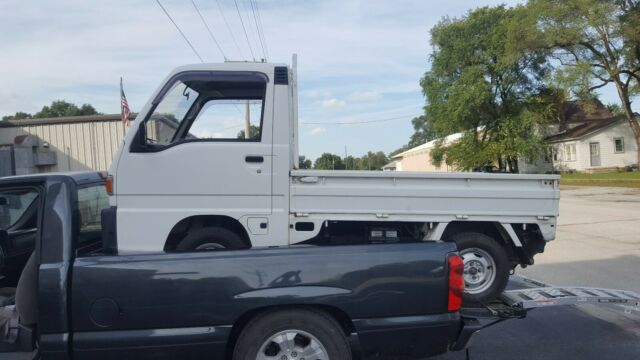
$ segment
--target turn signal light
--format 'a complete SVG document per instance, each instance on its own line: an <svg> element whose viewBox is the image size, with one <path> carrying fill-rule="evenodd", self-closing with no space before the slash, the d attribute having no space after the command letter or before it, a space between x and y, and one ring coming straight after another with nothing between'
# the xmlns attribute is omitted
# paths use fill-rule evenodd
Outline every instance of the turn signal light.
<svg viewBox="0 0 640 360"><path fill-rule="evenodd" d="M108 195L113 195L113 177L112 175L108 175L105 180L105 188Z"/></svg>
<svg viewBox="0 0 640 360"><path fill-rule="evenodd" d="M456 255L448 257L449 279L448 311L453 312L459 311L461 309L464 292L464 281L463 276L464 266L462 258Z"/></svg>

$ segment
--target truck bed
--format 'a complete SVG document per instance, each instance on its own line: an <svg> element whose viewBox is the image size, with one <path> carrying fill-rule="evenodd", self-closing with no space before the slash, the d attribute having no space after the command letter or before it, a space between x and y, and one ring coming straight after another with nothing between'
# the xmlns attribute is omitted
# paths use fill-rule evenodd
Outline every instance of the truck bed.
<svg viewBox="0 0 640 360"><path fill-rule="evenodd" d="M348 316L365 354L373 355L390 351L403 355L425 356L444 352L457 336L461 324L458 312L447 312L448 280L447 257L456 250L453 244L429 242L422 243L324 247L302 246L274 249L259 249L213 252L89 257L75 259L72 271L72 307L73 349L75 359L132 358L146 354L156 354L158 358L190 358L190 352L211 354L210 359L224 359L226 341L233 333L233 325L259 309L287 306L319 306Z"/></svg>
<svg viewBox="0 0 640 360"><path fill-rule="evenodd" d="M325 214L330 214L333 219L354 219L354 214L363 220L380 219L411 221L452 221L458 219L493 220L504 222L531 222L542 216L552 218L558 216L559 195L559 175L536 175L469 173L390 172L368 171L337 171L293 170L291 174L291 212L297 215L320 218Z"/></svg>

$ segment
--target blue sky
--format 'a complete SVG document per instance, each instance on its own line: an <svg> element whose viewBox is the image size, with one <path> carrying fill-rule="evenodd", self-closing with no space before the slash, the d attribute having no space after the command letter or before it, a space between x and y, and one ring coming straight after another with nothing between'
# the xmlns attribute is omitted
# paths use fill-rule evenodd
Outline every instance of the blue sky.
<svg viewBox="0 0 640 360"><path fill-rule="evenodd" d="M416 0L381 1L375 0L258 0L270 61L290 63L292 53L298 53L300 92L300 154L315 158L326 151L344 155L346 145L349 154L358 156L369 150L389 152L405 144L412 133L410 119L422 112L424 101L418 81L429 66L429 29L445 16L461 16L473 7L500 4L514 5L520 1ZM64 99L78 104L90 103L103 113L119 113L119 77L124 75L126 92L132 111L138 111L169 70L181 65L199 62L154 0L131 0L89 1L76 0L40 1L3 0L0 5L0 116L20 111L35 112L53 100ZM219 0L224 19L214 0L195 0L228 58L238 60L250 58L250 52L233 0ZM210 38L190 0L162 0L163 4L207 62L223 62L223 56ZM248 0L237 0L253 51L258 58L262 55ZM327 123L390 119L394 120L358 125L333 125ZM602 92L604 102L616 102L616 97L611 88ZM225 17L231 29L231 34L224 22Z"/></svg>

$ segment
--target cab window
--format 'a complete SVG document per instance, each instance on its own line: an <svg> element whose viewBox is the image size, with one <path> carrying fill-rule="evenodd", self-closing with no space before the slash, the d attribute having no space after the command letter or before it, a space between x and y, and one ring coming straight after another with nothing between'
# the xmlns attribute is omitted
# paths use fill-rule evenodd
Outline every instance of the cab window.
<svg viewBox="0 0 640 360"><path fill-rule="evenodd" d="M267 79L266 75L250 72L245 72L217 74L209 72L186 75L172 83L159 99L151 115L144 121L145 149L155 151L181 142L202 141L261 141L263 110Z"/></svg>

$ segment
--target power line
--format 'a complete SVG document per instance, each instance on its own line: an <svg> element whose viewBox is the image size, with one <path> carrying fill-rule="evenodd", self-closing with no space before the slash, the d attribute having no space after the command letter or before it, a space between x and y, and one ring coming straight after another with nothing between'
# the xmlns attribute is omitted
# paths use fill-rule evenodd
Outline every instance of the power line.
<svg viewBox="0 0 640 360"><path fill-rule="evenodd" d="M258 22L258 18L256 14L256 10L254 6L254 1L252 0L247 0L249 1L254 20L256 27L257 32L260 45L265 58L266 59L268 58L267 53L265 49L265 44L263 43L263 39L261 30Z"/></svg>
<svg viewBox="0 0 640 360"><path fill-rule="evenodd" d="M192 50L202 63L204 63L203 59L189 40L177 24L170 15L165 8L161 3L160 0L156 0L157 4L159 5L166 15L176 28L182 36Z"/></svg>
<svg viewBox="0 0 640 360"><path fill-rule="evenodd" d="M192 3L202 22L206 28L211 38L219 50L223 57L226 62L227 58L219 43L218 42L209 26L202 15L199 9L194 0L191 0Z"/></svg>
<svg viewBox="0 0 640 360"><path fill-rule="evenodd" d="M252 56L253 61L255 61L255 56L253 52L245 26L237 3L237 0L234 0L234 1L238 16L239 16L244 33Z"/></svg>
<svg viewBox="0 0 640 360"><path fill-rule="evenodd" d="M269 57L270 59L269 51L267 43L265 34L264 33L264 28L263 23L261 17L260 11L257 0L253 0L255 5L257 16L258 14L258 20L260 24L260 27L262 31L262 36L264 43L265 48L267 57Z"/></svg>
<svg viewBox="0 0 640 360"><path fill-rule="evenodd" d="M244 59L245 58L241 49L234 35L232 30L219 2L219 0L216 0L217 7L222 17L228 31L242 59Z"/></svg>
<svg viewBox="0 0 640 360"><path fill-rule="evenodd" d="M415 115L404 115L406 116L401 116L390 118L371 120L358 121L348 122L301 122L301 124L310 125L336 125L357 124L361 124L381 122L404 119L415 117Z"/></svg>

